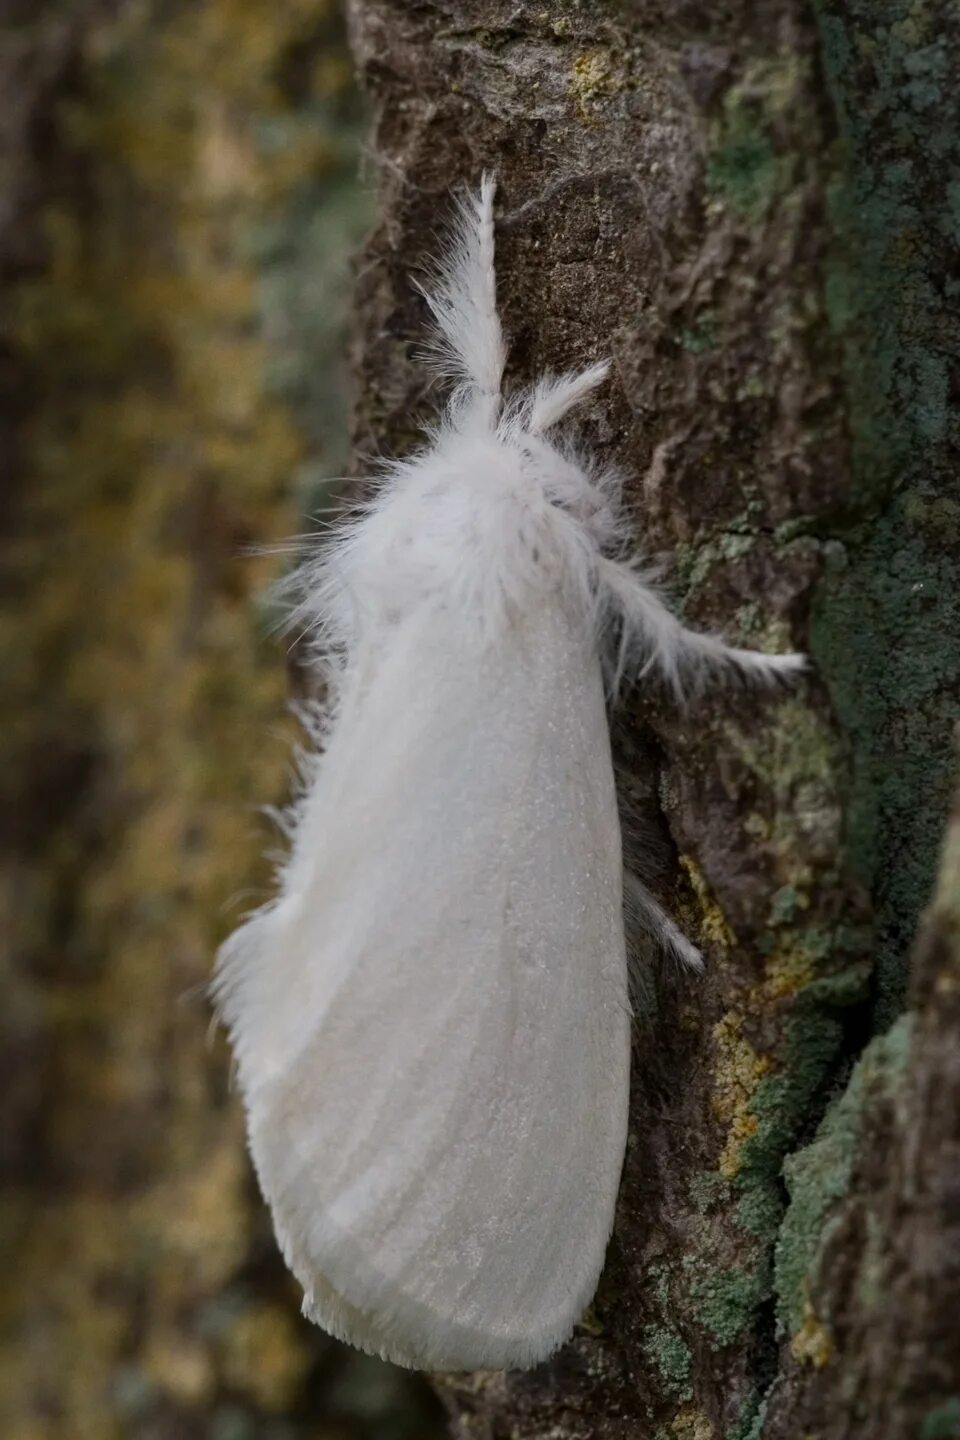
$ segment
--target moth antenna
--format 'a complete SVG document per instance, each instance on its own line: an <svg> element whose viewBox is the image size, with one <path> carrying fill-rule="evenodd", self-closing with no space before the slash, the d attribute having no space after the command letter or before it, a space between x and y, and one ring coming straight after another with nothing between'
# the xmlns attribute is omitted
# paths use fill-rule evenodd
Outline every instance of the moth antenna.
<svg viewBox="0 0 960 1440"><path fill-rule="evenodd" d="M467 191L457 200L455 217L446 248L427 283L415 282L427 303L437 328L430 349L440 371L458 384L457 401L491 429L496 423L501 401L501 383L505 360L505 347L496 302L495 251L493 205L496 187L495 176L484 172L478 193Z"/></svg>
<svg viewBox="0 0 960 1440"><path fill-rule="evenodd" d="M606 379L610 368L610 361L601 361L581 371L545 377L538 381L531 394L528 428L531 433L539 434L558 423L565 415Z"/></svg>

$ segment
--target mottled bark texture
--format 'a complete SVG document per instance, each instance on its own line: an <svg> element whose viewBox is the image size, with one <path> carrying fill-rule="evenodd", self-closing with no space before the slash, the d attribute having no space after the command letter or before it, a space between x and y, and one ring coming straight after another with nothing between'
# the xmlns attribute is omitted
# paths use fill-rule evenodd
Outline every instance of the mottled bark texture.
<svg viewBox="0 0 960 1440"><path fill-rule="evenodd" d="M255 809L288 794L291 739L282 646L270 638L261 594L276 565L243 550L301 529L316 474L341 469L345 260L367 225L366 198L356 184L358 113L340 15L322 0L101 0L0 0L0 1269L0 1436L20 1440L427 1440L440 1407L416 1379L343 1349L300 1319L298 1289L282 1267L245 1153L241 1108L229 1089L226 1046L212 1041L204 988L218 941L271 882L263 853L276 839Z"/></svg>
<svg viewBox="0 0 960 1440"><path fill-rule="evenodd" d="M436 402L415 359L425 316L409 278L431 250L451 184L497 170L499 282L513 380L611 355L614 375L583 422L591 446L625 471L643 545L666 556L686 619L752 645L810 648L817 664L809 681L776 698L716 691L683 716L654 696L634 697L621 729L625 776L665 840L664 896L709 956L702 983L662 975L638 1029L631 1133L618 1217L598 1298L571 1344L536 1373L437 1379L458 1436L723 1440L789 1436L960 1435L960 1366L955 1346L958 1067L951 1039L956 1017L956 898L942 900L924 928L905 1014L906 958L931 886L947 809L960 660L956 383L957 108L958 16L946 0L767 0L511 4L503 0L351 0L352 46L375 103L381 222L360 270L357 450L403 452Z"/></svg>

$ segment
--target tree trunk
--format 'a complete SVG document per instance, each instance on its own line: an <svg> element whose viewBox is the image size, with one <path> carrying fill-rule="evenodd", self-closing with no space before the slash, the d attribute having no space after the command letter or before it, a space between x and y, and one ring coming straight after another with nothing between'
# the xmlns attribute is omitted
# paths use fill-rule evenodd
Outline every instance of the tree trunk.
<svg viewBox="0 0 960 1440"><path fill-rule="evenodd" d="M276 839L255 808L287 797L291 762L283 647L270 642L261 594L276 566L245 551L300 530L314 476L341 469L344 261L369 223L356 177L358 114L340 15L321 0L265 5L258 0L0 0L0 1180L0 1435L18 1440L426 1440L441 1407L415 1378L348 1351L300 1319L298 1289L283 1269L245 1152L241 1108L229 1088L226 1046L212 1043L204 989L218 941L271 882L263 853Z"/></svg>
<svg viewBox="0 0 960 1440"><path fill-rule="evenodd" d="M960 1436L960 1355L951 1313L958 1273L960 840L948 844L938 899L923 926L906 995L910 944L930 892L947 808L960 675L960 492L948 462L956 452L956 202L960 93L948 78L960 59L960 20L948 2L748 0L516 5L505 0L350 0L353 48L375 102L381 221L360 269L356 449L404 451L433 403L415 356L426 317L410 278L433 249L452 183L498 172L498 281L515 382L610 354L614 373L584 425L591 445L628 474L642 544L668 560L685 618L747 644L808 647L817 663L808 682L775 698L713 690L686 714L637 694L620 724L624 782L646 797L670 860L663 895L708 954L704 981L659 976L655 1002L639 1020L631 1133L615 1233L597 1300L570 1345L535 1373L437 1378L457 1436L741 1440L768 1436Z"/></svg>
<svg viewBox="0 0 960 1440"><path fill-rule="evenodd" d="M756 644L808 644L817 663L809 683L773 698L715 690L685 717L653 697L633 696L617 722L622 774L662 839L664 899L709 954L704 982L661 976L638 1023L633 1136L606 1277L572 1344L537 1373L437 1379L457 1435L652 1440L960 1436L960 1359L950 1310L957 1289L960 937L960 839L949 831L935 903L925 917L948 800L960 661L956 454L957 14L944 0L731 0L726 5L353 1L354 48L376 102L382 222L359 269L356 454L408 449L436 402L416 361L425 317L409 276L431 252L452 184L498 170L500 293L512 340L511 379L611 353L616 374L583 423L591 444L630 474L639 537L666 558L687 618ZM408 1377L347 1352L300 1320L244 1155L241 1117L199 993L237 890L270 884L251 807L286 795L285 678L257 601L270 567L240 552L298 529L316 477L340 469L336 259L365 220L354 179L356 118L333 0L6 0L0 16L0 646L0 980L2 1235L0 1413L11 1440L427 1440L438 1413Z"/></svg>

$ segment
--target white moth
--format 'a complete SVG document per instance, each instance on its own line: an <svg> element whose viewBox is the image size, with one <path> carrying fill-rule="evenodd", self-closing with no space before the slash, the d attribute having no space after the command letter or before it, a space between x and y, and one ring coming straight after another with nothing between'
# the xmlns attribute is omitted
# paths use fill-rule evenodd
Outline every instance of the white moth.
<svg viewBox="0 0 960 1440"><path fill-rule="evenodd" d="M544 380L505 403L500 396L505 351L495 303L492 179L484 177L479 194L461 200L451 243L427 299L457 387L426 450L388 468L375 498L299 570L296 620L309 631L330 700L318 725L275 902L251 917L221 950L214 990L233 1042L255 1168L287 1263L304 1288L303 1312L336 1337L405 1366L433 1369L527 1367L546 1358L566 1339L595 1291L611 1229L626 1138L631 1040L625 953L621 843L605 697L623 668L658 677L680 695L716 666L763 679L801 669L802 656L763 656L684 629L629 557L615 479L549 433L607 375L606 364ZM670 951L696 966L700 956L641 884L632 883L629 903Z"/></svg>

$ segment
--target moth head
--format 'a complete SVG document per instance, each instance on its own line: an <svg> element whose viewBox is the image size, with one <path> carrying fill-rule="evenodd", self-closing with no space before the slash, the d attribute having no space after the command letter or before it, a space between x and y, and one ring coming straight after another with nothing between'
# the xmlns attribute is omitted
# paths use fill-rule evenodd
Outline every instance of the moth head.
<svg viewBox="0 0 960 1440"><path fill-rule="evenodd" d="M601 362L582 371L541 378L517 403L503 428L523 459L524 469L546 498L575 517L587 530L601 549L615 542L619 535L618 504L622 483L620 475L607 468L601 468L569 436L557 428L559 422L597 388L609 374L609 362Z"/></svg>

